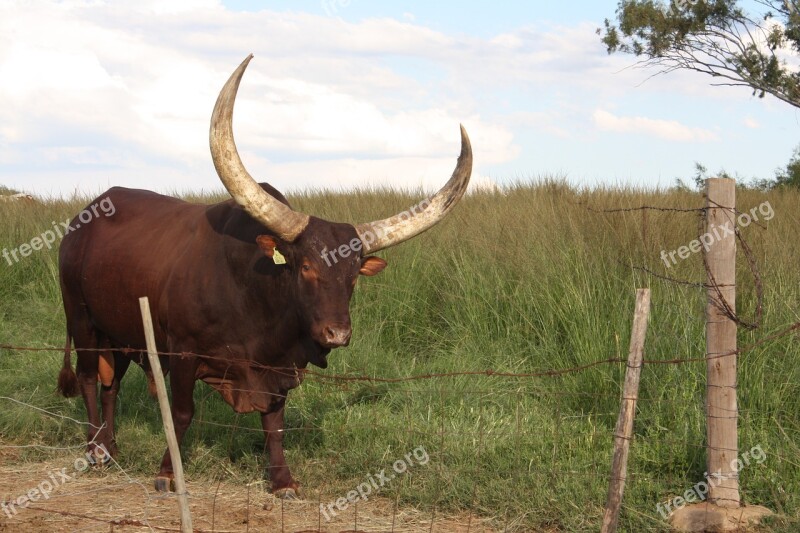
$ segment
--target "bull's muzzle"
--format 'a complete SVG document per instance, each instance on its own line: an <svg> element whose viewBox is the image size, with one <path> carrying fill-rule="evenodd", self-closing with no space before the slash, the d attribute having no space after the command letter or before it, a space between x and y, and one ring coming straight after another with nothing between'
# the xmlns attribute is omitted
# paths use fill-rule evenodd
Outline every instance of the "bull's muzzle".
<svg viewBox="0 0 800 533"><path fill-rule="evenodd" d="M350 325L328 325L322 328L322 340L321 344L327 348L335 348L349 345L350 337L351 339L352 330Z"/></svg>

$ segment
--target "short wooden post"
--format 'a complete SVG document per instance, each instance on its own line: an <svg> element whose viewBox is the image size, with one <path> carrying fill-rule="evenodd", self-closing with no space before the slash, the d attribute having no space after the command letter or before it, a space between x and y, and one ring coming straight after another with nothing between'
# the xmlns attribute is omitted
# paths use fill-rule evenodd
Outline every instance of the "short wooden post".
<svg viewBox="0 0 800 533"><path fill-rule="evenodd" d="M615 431L614 452L608 493L601 533L612 533L616 531L624 490L627 472L627 462L630 444L633 433L633 425L637 401L641 370L643 362L643 353L650 307L650 289L637 289L635 311L632 330L621 406Z"/></svg>
<svg viewBox="0 0 800 533"><path fill-rule="evenodd" d="M737 325L728 312L735 313L735 273L736 243L735 181L728 178L712 178L707 180L707 197L705 247L705 260L707 267L707 302L706 313L707 359L707 458L709 493L709 501L721 507L738 507L740 503L738 475L735 462L738 455L738 442L737 427L738 419L736 387L737 383Z"/></svg>
<svg viewBox="0 0 800 533"><path fill-rule="evenodd" d="M142 297L139 299L147 347L148 356L156 387L161 414L174 474L175 487L179 503L182 533L191 533L193 530L182 466L180 451L176 436L164 378L157 351L148 297Z"/></svg>

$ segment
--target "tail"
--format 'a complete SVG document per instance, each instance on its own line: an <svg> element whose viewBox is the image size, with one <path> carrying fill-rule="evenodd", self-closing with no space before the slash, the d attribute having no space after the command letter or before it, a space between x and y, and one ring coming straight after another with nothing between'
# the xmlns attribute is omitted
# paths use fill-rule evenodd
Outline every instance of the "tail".
<svg viewBox="0 0 800 533"><path fill-rule="evenodd" d="M59 392L65 397L74 397L79 394L77 377L71 365L71 350L72 338L68 330L64 354L63 366L59 374L57 387Z"/></svg>

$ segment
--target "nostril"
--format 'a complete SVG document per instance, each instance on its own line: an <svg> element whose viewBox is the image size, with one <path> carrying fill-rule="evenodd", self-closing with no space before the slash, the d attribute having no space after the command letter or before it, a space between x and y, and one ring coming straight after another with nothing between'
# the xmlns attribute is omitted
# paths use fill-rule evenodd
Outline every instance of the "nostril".
<svg viewBox="0 0 800 533"><path fill-rule="evenodd" d="M350 327L325 326L322 331L326 344L333 347L340 346L347 346L349 343L352 331Z"/></svg>

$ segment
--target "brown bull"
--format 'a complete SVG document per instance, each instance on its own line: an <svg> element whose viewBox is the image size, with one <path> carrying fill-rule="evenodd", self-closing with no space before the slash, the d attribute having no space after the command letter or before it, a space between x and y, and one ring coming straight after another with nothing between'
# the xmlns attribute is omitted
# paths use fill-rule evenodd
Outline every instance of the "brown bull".
<svg viewBox="0 0 800 533"><path fill-rule="evenodd" d="M234 199L213 205L196 205L151 192L114 187L98 198L113 203L115 215L97 218L65 236L60 249L60 277L67 322L67 345L58 384L64 396L83 395L90 426L88 436L90 453L102 444L115 456L114 409L120 382L132 359L149 371L138 301L142 295L150 299L158 351L201 355L161 356L172 389L172 413L179 443L194 415L193 390L196 379L210 384L238 413L260 412L269 455L269 471L273 492L284 497L296 496L298 487L285 461L283 447L284 407L288 392L300 384L303 369L310 363L325 368L330 350L348 344L351 336L349 304L358 275L373 276L384 269L386 261L368 254L405 241L438 223L465 193L471 172L472 154L467 134L461 129L462 148L455 171L446 185L416 208L387 219L358 225L330 222L294 211L282 194L267 184L257 184L242 165L232 135L232 113L239 82L252 56L248 57L231 76L219 95L211 121L210 146L217 173ZM169 453L165 453L156 482L158 490L168 490L173 474ZM77 351L77 376L70 364L71 342ZM97 379L101 382L99 407L97 395Z"/></svg>

